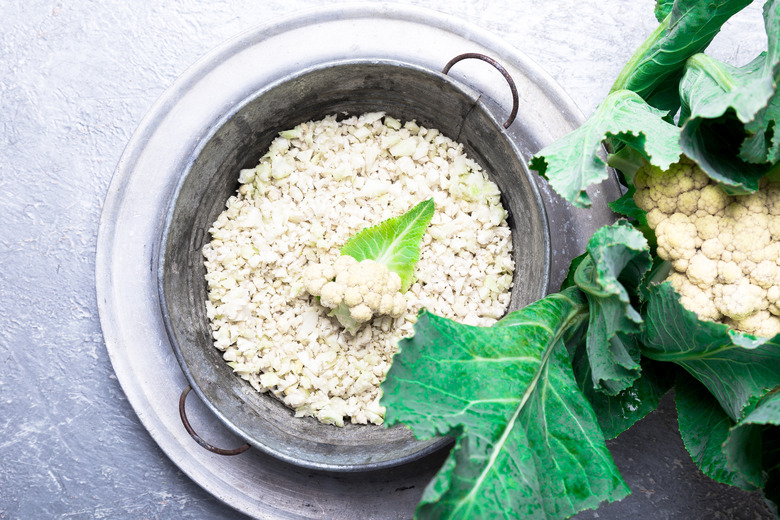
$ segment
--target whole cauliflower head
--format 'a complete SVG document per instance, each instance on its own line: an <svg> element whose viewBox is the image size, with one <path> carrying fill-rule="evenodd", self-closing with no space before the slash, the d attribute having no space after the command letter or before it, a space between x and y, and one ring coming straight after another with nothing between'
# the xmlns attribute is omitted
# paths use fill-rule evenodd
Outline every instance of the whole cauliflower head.
<svg viewBox="0 0 780 520"><path fill-rule="evenodd" d="M634 178L636 204L647 212L648 225L656 232L658 257L671 262L673 270L668 279L681 297L681 304L698 315L700 319L722 322L741 332L768 337L780 333L780 201L780 184L762 180L756 193L730 196L691 160L685 157L665 171L647 164L637 171Z"/></svg>
<svg viewBox="0 0 780 520"><path fill-rule="evenodd" d="M398 318L404 315L407 309L407 300L400 291L402 284L400 276L385 265L370 259L358 260L348 255L341 255L332 266L313 263L308 265L304 272L304 286L309 293L320 298L320 302L323 306L333 309L330 314L336 317L347 330L353 333L363 324L371 320L374 316L383 315Z"/></svg>

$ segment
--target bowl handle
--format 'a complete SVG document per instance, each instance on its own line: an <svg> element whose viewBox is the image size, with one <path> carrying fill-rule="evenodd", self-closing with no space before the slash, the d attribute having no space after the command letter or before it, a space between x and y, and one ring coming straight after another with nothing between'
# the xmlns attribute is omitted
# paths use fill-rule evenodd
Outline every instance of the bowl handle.
<svg viewBox="0 0 780 520"><path fill-rule="evenodd" d="M183 391L179 399L179 412L181 420L186 430L193 439L202 447L214 453L227 456L240 454L249 449L250 445L246 444L238 448L230 450L215 447L202 439L194 430L190 424L186 415L185 406L187 396L192 389L191 385L188 385Z"/></svg>
<svg viewBox="0 0 780 520"><path fill-rule="evenodd" d="M506 130L510 126L516 117L518 111L519 99L517 88L512 78L506 69L494 59L481 53L465 53L455 57L448 62L441 72L446 75L454 64L465 59L479 59L490 64L502 74L508 83L512 94L513 105L509 116L503 126Z"/></svg>

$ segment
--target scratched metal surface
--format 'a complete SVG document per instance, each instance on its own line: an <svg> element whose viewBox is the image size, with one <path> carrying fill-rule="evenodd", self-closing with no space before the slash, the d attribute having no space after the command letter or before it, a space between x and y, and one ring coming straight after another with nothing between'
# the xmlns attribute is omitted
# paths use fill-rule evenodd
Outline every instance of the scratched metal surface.
<svg viewBox="0 0 780 520"><path fill-rule="evenodd" d="M66 2L5 0L0 6L0 237L0 518L236 518L242 516L194 483L159 449L130 406L114 374L102 336L94 288L96 236L104 197L121 152L146 112L162 92L197 59L230 36L271 19L321 4L312 0L132 2L75 0ZM593 110L632 51L653 27L652 2L621 0L503 1L436 0L401 3L433 8L467 20L498 35L533 59L558 81L586 115ZM667 400L659 411L609 445L634 494L629 499L578 516L582 518L680 518L764 519L770 517L758 497L712 483L694 469L674 432L674 408ZM752 6L727 27L714 45L713 54L736 64L746 63L763 44L759 4ZM648 460L648 449L662 455Z"/></svg>

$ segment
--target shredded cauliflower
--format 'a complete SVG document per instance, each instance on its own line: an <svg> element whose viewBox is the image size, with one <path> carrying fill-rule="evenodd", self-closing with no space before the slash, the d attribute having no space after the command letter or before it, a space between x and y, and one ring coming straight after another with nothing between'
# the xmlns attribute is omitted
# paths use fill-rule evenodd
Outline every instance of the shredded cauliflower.
<svg viewBox="0 0 780 520"><path fill-rule="evenodd" d="M382 423L384 416L379 385L388 371L399 340L412 335L417 313L423 306L434 313L472 325L489 326L507 312L514 269L511 253L511 233L497 187L477 163L467 157L461 144L412 121L403 123L382 113L369 113L338 120L334 115L281 132L256 167L240 171L240 187L210 229L211 241L204 246L208 299L206 307L215 345L235 372L261 392L270 392L295 411L296 416L311 416L331 425ZM320 292L336 277L334 268L344 242L360 230L407 211L413 205L433 196L437 209L423 237L414 282L403 296L406 310L397 319L395 306L389 314L376 316L353 335L322 311L322 300L336 302L341 292L328 288L319 300L304 289L304 271L311 262L320 262ZM344 293L342 302L356 295Z"/></svg>
<svg viewBox="0 0 780 520"><path fill-rule="evenodd" d="M665 171L649 165L639 169L634 178L636 189L634 199L638 206L646 211L649 226L655 230L658 244L657 255L672 263L673 270L668 279L681 297L681 304L705 320L722 322L739 331L760 336L770 337L780 333L780 224L780 184L762 180L759 191L749 195L729 196L689 159L685 158Z"/></svg>

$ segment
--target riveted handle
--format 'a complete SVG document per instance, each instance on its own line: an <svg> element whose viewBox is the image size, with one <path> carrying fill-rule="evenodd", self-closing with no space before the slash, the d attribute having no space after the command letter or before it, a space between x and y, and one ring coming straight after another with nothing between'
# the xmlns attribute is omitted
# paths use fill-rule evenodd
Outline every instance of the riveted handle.
<svg viewBox="0 0 780 520"><path fill-rule="evenodd" d="M183 391L179 399L179 412L181 420L186 430L193 439L202 447L214 453L227 456L236 455L242 453L250 448L250 444L246 444L238 448L230 450L215 447L204 440L196 433L190 424L186 415L185 405L187 396L192 388L189 384Z"/></svg>
<svg viewBox="0 0 780 520"><path fill-rule="evenodd" d="M455 57L448 62L441 72L446 75L453 65L465 59L478 59L487 62L499 71L507 81L511 90L513 105L509 115L506 121L503 125L505 129L509 127L515 119L518 111L519 101L519 97L517 89L513 79L506 69L494 59L486 55L479 53L465 53Z"/></svg>

